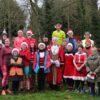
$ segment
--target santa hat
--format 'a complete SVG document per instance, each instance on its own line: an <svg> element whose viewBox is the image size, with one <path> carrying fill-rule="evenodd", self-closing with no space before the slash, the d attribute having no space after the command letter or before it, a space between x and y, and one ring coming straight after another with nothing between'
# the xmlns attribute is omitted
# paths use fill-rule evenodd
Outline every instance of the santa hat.
<svg viewBox="0 0 100 100"><path fill-rule="evenodd" d="M32 36L33 34L32 30L28 30L26 33L26 34L30 33Z"/></svg>
<svg viewBox="0 0 100 100"><path fill-rule="evenodd" d="M13 54L15 50L16 51L17 51L19 55L19 49L15 48L13 48L11 53Z"/></svg>
<svg viewBox="0 0 100 100"><path fill-rule="evenodd" d="M68 42L67 47L70 46L73 48L73 47L72 43L69 43Z"/></svg>
<svg viewBox="0 0 100 100"><path fill-rule="evenodd" d="M87 34L90 38L92 35L90 34L91 33L87 31L88 32L85 32L84 38Z"/></svg>
<svg viewBox="0 0 100 100"><path fill-rule="evenodd" d="M60 27L61 29L62 25L63 24L57 23L58 24L54 25L55 28Z"/></svg>
<svg viewBox="0 0 100 100"><path fill-rule="evenodd" d="M17 34L18 33L23 33L23 31L22 30L18 30Z"/></svg>
<svg viewBox="0 0 100 100"><path fill-rule="evenodd" d="M45 49L46 46L44 42L43 44L42 42L38 44L38 48L40 48L41 45L43 45Z"/></svg>
<svg viewBox="0 0 100 100"><path fill-rule="evenodd" d="M21 48L23 45L26 45L28 49L28 44L26 42L22 42L21 44Z"/></svg>
<svg viewBox="0 0 100 100"><path fill-rule="evenodd" d="M72 30L68 30L67 34L71 34L69 33L74 34Z"/></svg>
<svg viewBox="0 0 100 100"><path fill-rule="evenodd" d="M4 29L2 33L2 35L7 35L7 33L5 29Z"/></svg>

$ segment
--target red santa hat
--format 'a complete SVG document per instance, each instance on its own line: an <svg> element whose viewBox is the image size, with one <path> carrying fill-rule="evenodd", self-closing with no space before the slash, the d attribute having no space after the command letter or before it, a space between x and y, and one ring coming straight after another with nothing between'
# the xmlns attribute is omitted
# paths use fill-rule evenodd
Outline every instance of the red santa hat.
<svg viewBox="0 0 100 100"><path fill-rule="evenodd" d="M27 31L26 34L30 34L33 35L33 33L31 29Z"/></svg>
<svg viewBox="0 0 100 100"><path fill-rule="evenodd" d="M40 48L41 45L43 45L45 49L46 47L45 43L42 43L42 42L38 44L38 48Z"/></svg>
<svg viewBox="0 0 100 100"><path fill-rule="evenodd" d="M73 48L73 47L72 43L69 43L68 42L67 47L70 46Z"/></svg>
<svg viewBox="0 0 100 100"><path fill-rule="evenodd" d="M21 48L23 45L26 45L28 49L28 44L26 42L22 42L21 44Z"/></svg>
<svg viewBox="0 0 100 100"><path fill-rule="evenodd" d="M71 34L69 33L74 34L72 30L68 30L67 34Z"/></svg>
<svg viewBox="0 0 100 100"><path fill-rule="evenodd" d="M86 35L90 37L92 36L90 33L90 32L85 32L84 38Z"/></svg>
<svg viewBox="0 0 100 100"><path fill-rule="evenodd" d="M13 48L11 53L13 54L16 50L17 51L19 55L19 49L15 48Z"/></svg>
<svg viewBox="0 0 100 100"><path fill-rule="evenodd" d="M57 24L53 26L56 28L58 27L61 28L62 26L62 24L58 23Z"/></svg>

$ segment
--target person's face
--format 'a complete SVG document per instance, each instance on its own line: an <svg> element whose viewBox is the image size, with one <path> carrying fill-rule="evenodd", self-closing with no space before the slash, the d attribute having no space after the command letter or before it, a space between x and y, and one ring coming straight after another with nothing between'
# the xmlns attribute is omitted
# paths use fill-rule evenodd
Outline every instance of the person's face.
<svg viewBox="0 0 100 100"><path fill-rule="evenodd" d="M71 31L68 35L69 37L73 37L73 33Z"/></svg>
<svg viewBox="0 0 100 100"><path fill-rule="evenodd" d="M85 38L88 39L91 37L87 34L85 34Z"/></svg>
<svg viewBox="0 0 100 100"><path fill-rule="evenodd" d="M43 41L46 42L48 42L48 38L47 37L43 37Z"/></svg>
<svg viewBox="0 0 100 100"><path fill-rule="evenodd" d="M20 37L23 36L23 32L18 32L18 36Z"/></svg>
<svg viewBox="0 0 100 100"><path fill-rule="evenodd" d="M53 39L52 42L55 46L56 45L58 44L58 40L57 39Z"/></svg>
<svg viewBox="0 0 100 100"><path fill-rule="evenodd" d="M18 52L16 51L14 51L13 54L13 56L18 56Z"/></svg>
<svg viewBox="0 0 100 100"><path fill-rule="evenodd" d="M64 46L66 46L67 42L65 39L62 44Z"/></svg>
<svg viewBox="0 0 100 100"><path fill-rule="evenodd" d="M56 25L56 30L60 30L61 29L61 25L59 24Z"/></svg>
<svg viewBox="0 0 100 100"><path fill-rule="evenodd" d="M26 50L27 48L27 47L24 43L21 48L23 49L21 50Z"/></svg>
<svg viewBox="0 0 100 100"><path fill-rule="evenodd" d="M32 36L32 34L31 33L27 33L27 38L31 38Z"/></svg>
<svg viewBox="0 0 100 100"><path fill-rule="evenodd" d="M72 46L69 45L66 47L68 51L72 51Z"/></svg>
<svg viewBox="0 0 100 100"><path fill-rule="evenodd" d="M78 53L79 51L80 53L84 51L83 50L80 46L78 49Z"/></svg>
<svg viewBox="0 0 100 100"><path fill-rule="evenodd" d="M11 40L7 39L5 41L5 46L10 46L10 41Z"/></svg>
<svg viewBox="0 0 100 100"><path fill-rule="evenodd" d="M42 50L44 50L45 46L44 48L44 45L40 45L39 49Z"/></svg>
<svg viewBox="0 0 100 100"><path fill-rule="evenodd" d="M4 39L2 40L6 40L7 39L7 35L5 33L2 38Z"/></svg>

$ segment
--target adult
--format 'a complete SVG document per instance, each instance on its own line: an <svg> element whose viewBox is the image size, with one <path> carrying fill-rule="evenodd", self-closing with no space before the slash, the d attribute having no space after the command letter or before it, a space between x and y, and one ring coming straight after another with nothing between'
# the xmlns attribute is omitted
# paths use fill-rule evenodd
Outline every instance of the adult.
<svg viewBox="0 0 100 100"><path fill-rule="evenodd" d="M52 34L52 38L55 37L59 38L58 39L58 45L62 45L63 39L67 38L66 37L65 33L62 29L61 31L62 25L59 23L58 22L55 26L55 30L56 29Z"/></svg>
<svg viewBox="0 0 100 100"><path fill-rule="evenodd" d="M22 35L24 34L22 30L20 30L16 33L19 35L15 38L14 43L14 48L16 48L20 49L21 45L21 44L25 39L26 38Z"/></svg>
<svg viewBox="0 0 100 100"><path fill-rule="evenodd" d="M94 45L94 41L91 39L91 35L90 32L85 32L85 36L84 34L85 39L82 40L82 43L83 47L86 47L86 43L87 41L91 41L91 47L95 46Z"/></svg>
<svg viewBox="0 0 100 100"><path fill-rule="evenodd" d="M4 44L6 39L8 38L8 35L5 29L4 29L2 33L2 43Z"/></svg>

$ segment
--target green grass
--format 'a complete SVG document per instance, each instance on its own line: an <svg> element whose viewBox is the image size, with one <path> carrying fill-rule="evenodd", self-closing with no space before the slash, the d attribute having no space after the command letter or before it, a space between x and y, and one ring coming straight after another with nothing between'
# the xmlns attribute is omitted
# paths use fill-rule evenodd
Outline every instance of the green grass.
<svg viewBox="0 0 100 100"><path fill-rule="evenodd" d="M97 96L93 97L88 94L83 94L72 92L61 91L57 92L58 91L46 91L43 93L38 93L40 92L36 93L28 93L16 95L10 95L4 96L0 96L0 100L100 100L100 97Z"/></svg>

